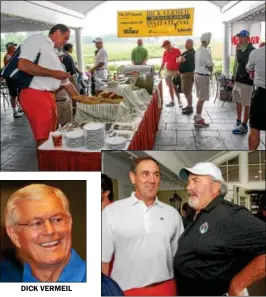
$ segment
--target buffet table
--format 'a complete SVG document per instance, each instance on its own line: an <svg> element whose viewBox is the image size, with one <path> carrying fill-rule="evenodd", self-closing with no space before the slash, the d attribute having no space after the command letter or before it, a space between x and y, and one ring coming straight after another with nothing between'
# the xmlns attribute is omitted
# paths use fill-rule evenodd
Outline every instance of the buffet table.
<svg viewBox="0 0 266 297"><path fill-rule="evenodd" d="M50 139L38 148L38 165L40 171L101 171L101 151L90 151L84 147L75 149L64 146L61 148L54 148L51 137ZM163 101L162 80L157 85L152 95L152 98L146 110L142 112L136 121L136 129L131 140L128 140L124 150L152 150L154 145L156 135L158 128ZM108 147L104 147L100 150L108 150Z"/></svg>

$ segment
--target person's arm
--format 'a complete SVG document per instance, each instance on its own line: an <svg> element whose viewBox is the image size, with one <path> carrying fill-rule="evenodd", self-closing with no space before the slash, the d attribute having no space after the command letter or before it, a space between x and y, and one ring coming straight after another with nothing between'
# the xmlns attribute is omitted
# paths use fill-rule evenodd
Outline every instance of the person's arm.
<svg viewBox="0 0 266 297"><path fill-rule="evenodd" d="M265 277L265 271L266 255L264 254L255 258L240 272L232 279L229 290L228 294L231 296L242 296L242 294L243 290Z"/></svg>
<svg viewBox="0 0 266 297"><path fill-rule="evenodd" d="M112 224L110 218L108 210L108 205L102 212L102 272L106 275L110 274L109 273L109 269L112 256L114 252L113 230Z"/></svg>
<svg viewBox="0 0 266 297"><path fill-rule="evenodd" d="M98 55L98 60L99 60L98 64L92 68L91 72L93 72L97 69L99 69L103 67L105 63L106 58L107 59L106 55L104 51L102 51L98 53L99 57Z"/></svg>
<svg viewBox="0 0 266 297"><path fill-rule="evenodd" d="M33 76L52 77L59 80L63 80L70 77L70 74L67 73L63 71L58 70L54 70L42 67L36 64L29 60L25 59L19 59L18 64L18 68L19 70L27 73Z"/></svg>
<svg viewBox="0 0 266 297"><path fill-rule="evenodd" d="M164 69L166 62L166 57L165 52L162 59L162 61L161 66L159 71L159 75L160 75L162 70Z"/></svg>
<svg viewBox="0 0 266 297"><path fill-rule="evenodd" d="M233 68L232 77L234 80L236 77L236 75L238 67L239 63L238 65L237 57L235 57Z"/></svg>
<svg viewBox="0 0 266 297"><path fill-rule="evenodd" d="M79 95L78 91L77 90L74 85L70 82L68 84L64 85L61 86L66 90L66 91L70 97L73 97Z"/></svg>
<svg viewBox="0 0 266 297"><path fill-rule="evenodd" d="M136 65L135 58L135 49L133 49L131 55L131 60L133 65Z"/></svg>
<svg viewBox="0 0 266 297"><path fill-rule="evenodd" d="M145 49L145 53L144 58L143 65L146 65L147 62L149 57L148 51L149 50Z"/></svg>
<svg viewBox="0 0 266 297"><path fill-rule="evenodd" d="M226 249L235 257L242 261L244 268L235 275L231 280L228 295L235 295L240 294L246 288L259 280L265 276L265 262L266 246L265 227L265 223L254 216L247 209L240 208L235 210L228 220L228 222L225 226L225 231L228 235Z"/></svg>
<svg viewBox="0 0 266 297"><path fill-rule="evenodd" d="M246 70L248 73L253 72L254 72L255 68L254 53L254 51L252 51L249 56L249 58L248 62L246 66Z"/></svg>
<svg viewBox="0 0 266 297"><path fill-rule="evenodd" d="M211 55L207 49L206 50L206 63L207 69L211 72L213 72L213 69L214 63L213 63Z"/></svg>

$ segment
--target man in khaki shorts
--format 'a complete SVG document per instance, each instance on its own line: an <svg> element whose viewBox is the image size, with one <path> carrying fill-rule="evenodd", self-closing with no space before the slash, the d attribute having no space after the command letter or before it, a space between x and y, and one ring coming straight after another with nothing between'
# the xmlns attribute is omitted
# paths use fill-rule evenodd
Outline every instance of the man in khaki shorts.
<svg viewBox="0 0 266 297"><path fill-rule="evenodd" d="M253 89L253 80L249 76L249 74L246 70L246 65L247 65L250 53L255 49L249 41L249 31L243 30L236 36L240 38L236 50L236 56L233 71L233 81L235 82L232 94L233 100L236 104L237 114L236 128L232 130L232 134L245 134L248 132L248 128L247 123L249 119L249 112L251 100ZM243 121L241 121L242 113L242 107L246 108L245 109Z"/></svg>
<svg viewBox="0 0 266 297"><path fill-rule="evenodd" d="M180 62L179 69L181 80L181 89L185 96L187 100L187 105L186 107L182 109L182 114L188 114L186 115L193 113L192 98L192 92L194 80L195 60L195 51L193 47L193 40L191 39L187 39L185 45L186 50L179 59Z"/></svg>
<svg viewBox="0 0 266 297"><path fill-rule="evenodd" d="M163 55L161 67L159 73L160 76L162 70L164 69L165 65L167 70L165 76L166 83L169 89L171 100L171 102L166 106L170 107L175 105L174 99L175 87L173 82L173 78L175 78L179 73L178 69L179 67L178 59L181 55L181 51L179 49L172 46L170 41L169 40L165 40L162 45L162 46L165 50L164 54Z"/></svg>
<svg viewBox="0 0 266 297"><path fill-rule="evenodd" d="M214 65L210 54L207 48L210 43L212 34L209 31L201 36L201 47L196 51L195 56L195 77L194 75L195 80L196 92L198 100L196 111L196 115L194 118L194 125L198 127L209 127L209 124L205 123L205 121L201 115L203 108L204 102L209 100L210 94L210 74Z"/></svg>

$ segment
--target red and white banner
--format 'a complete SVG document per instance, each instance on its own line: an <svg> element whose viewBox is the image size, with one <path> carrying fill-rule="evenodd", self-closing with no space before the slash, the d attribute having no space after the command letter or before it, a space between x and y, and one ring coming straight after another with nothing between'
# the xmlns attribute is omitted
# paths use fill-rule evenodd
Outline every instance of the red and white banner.
<svg viewBox="0 0 266 297"><path fill-rule="evenodd" d="M231 56L235 56L236 50L236 46L238 43L239 38L236 36L239 32L243 30L247 30L250 34L250 42L255 46L253 47L258 47L261 41L261 22L255 22L257 23L251 22L244 22L242 23L232 23L231 36Z"/></svg>

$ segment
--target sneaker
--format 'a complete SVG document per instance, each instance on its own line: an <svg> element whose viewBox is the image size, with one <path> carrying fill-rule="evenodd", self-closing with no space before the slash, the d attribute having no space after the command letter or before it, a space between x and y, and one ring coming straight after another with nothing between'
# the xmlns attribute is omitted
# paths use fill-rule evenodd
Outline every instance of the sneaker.
<svg viewBox="0 0 266 297"><path fill-rule="evenodd" d="M187 108L182 110L182 114L188 115L193 113L193 107L187 107Z"/></svg>
<svg viewBox="0 0 266 297"><path fill-rule="evenodd" d="M240 126L241 124L241 120L236 120L236 127Z"/></svg>
<svg viewBox="0 0 266 297"><path fill-rule="evenodd" d="M233 134L246 134L248 131L248 126L244 124L240 124L238 127L233 130L232 131Z"/></svg>
<svg viewBox="0 0 266 297"><path fill-rule="evenodd" d="M201 119L198 121L195 120L194 125L198 127L205 127L203 128L209 127L209 124L205 123L205 120L203 119Z"/></svg>
<svg viewBox="0 0 266 297"><path fill-rule="evenodd" d="M21 118L23 115L21 112L17 111L13 113L14 118Z"/></svg>
<svg viewBox="0 0 266 297"><path fill-rule="evenodd" d="M179 108L183 109L183 106L181 101L179 101L178 104L179 104Z"/></svg>
<svg viewBox="0 0 266 297"><path fill-rule="evenodd" d="M24 112L20 106L18 109L19 114L20 113L24 113Z"/></svg>
<svg viewBox="0 0 266 297"><path fill-rule="evenodd" d="M166 107L171 107L175 106L175 105L174 101L169 102L171 103L166 104Z"/></svg>

